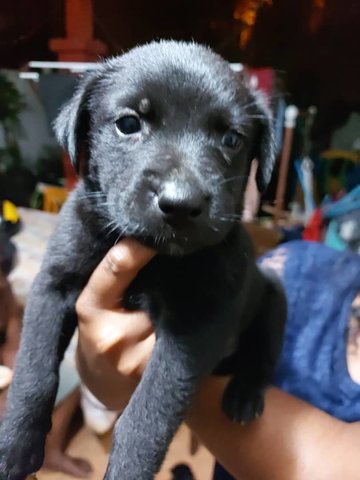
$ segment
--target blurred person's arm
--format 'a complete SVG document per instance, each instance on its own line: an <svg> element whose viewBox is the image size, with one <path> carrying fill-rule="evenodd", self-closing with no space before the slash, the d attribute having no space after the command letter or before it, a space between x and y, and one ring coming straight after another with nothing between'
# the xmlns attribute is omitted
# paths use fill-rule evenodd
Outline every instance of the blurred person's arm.
<svg viewBox="0 0 360 480"><path fill-rule="evenodd" d="M9 317L7 326L6 331L6 340L5 344L3 348L3 363L10 368L13 369L15 365L16 355L19 348L22 325L22 318L23 310L17 302L13 296L10 306L9 311Z"/></svg>
<svg viewBox="0 0 360 480"><path fill-rule="evenodd" d="M358 450L358 444L360 440L360 424L348 424L340 421L312 406L274 387L267 389L265 397L265 410L260 418L244 427L237 423L230 421L222 411L220 405L227 378L212 377L204 383L193 404L187 423L205 445L228 471L241 480L346 480L358 480L360 476L360 466Z"/></svg>
<svg viewBox="0 0 360 480"><path fill-rule="evenodd" d="M1 276L0 281L0 324L2 332L4 336L4 342L1 348L1 363L6 366L12 369L14 367L15 359L19 346L21 332L22 318L22 309L17 302L12 291L11 286L5 274L0 273Z"/></svg>
<svg viewBox="0 0 360 480"><path fill-rule="evenodd" d="M360 476L360 467L358 459L358 444L360 440L360 424L349 425L339 421L311 406L275 388L269 388L266 393L265 413L257 420L244 427L228 419L221 410L221 400L227 378L211 377L200 388L187 419L187 423L214 455L229 471L242 480L326 480L358 480ZM129 239L113 248L95 270L77 303L79 326L78 364L82 379L98 399L113 410L123 410L140 379L143 370L151 354L155 339L150 320L144 312L129 312L123 309L119 301L138 272L155 255L150 250Z"/></svg>

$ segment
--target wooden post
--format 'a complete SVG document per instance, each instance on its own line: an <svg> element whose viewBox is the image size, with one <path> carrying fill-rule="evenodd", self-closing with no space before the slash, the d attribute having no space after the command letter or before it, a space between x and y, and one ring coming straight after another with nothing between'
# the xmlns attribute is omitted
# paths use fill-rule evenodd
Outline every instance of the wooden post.
<svg viewBox="0 0 360 480"><path fill-rule="evenodd" d="M65 22L66 37L50 39L48 48L57 54L59 61L89 62L94 61L98 61L101 56L106 55L107 51L107 46L100 41L93 38L93 13L92 0L65 0L64 22ZM68 154L63 154L63 164L67 187L71 190L78 179L72 166Z"/></svg>
<svg viewBox="0 0 360 480"><path fill-rule="evenodd" d="M99 58L107 53L107 48L105 44L100 41L93 38L93 13L92 0L65 0L65 20L66 38L54 38L49 41L49 48L57 54L59 61L97 61Z"/></svg>
<svg viewBox="0 0 360 480"><path fill-rule="evenodd" d="M299 112L297 106L291 105L286 108L285 115L285 126L283 146L281 157L276 193L274 223L278 223L283 207L288 173L289 161L291 152L293 133L296 123L296 119Z"/></svg>

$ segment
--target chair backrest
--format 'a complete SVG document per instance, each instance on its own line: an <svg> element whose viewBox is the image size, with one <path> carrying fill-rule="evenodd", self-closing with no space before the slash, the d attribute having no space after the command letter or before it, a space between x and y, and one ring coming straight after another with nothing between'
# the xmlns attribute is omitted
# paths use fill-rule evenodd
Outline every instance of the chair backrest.
<svg viewBox="0 0 360 480"><path fill-rule="evenodd" d="M43 210L52 213L58 213L66 199L68 194L68 190L64 187L52 186L45 185L42 187L43 199Z"/></svg>

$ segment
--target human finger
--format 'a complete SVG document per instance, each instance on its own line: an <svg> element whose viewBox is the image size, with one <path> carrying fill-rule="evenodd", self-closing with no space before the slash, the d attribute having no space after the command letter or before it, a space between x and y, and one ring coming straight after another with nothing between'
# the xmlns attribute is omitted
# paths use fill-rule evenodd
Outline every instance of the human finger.
<svg viewBox="0 0 360 480"><path fill-rule="evenodd" d="M155 252L149 248L142 245L135 240L129 238L123 240L113 247L109 251L94 271L84 289L78 299L76 307L78 313L88 309L112 309L117 307L119 300L123 295L127 288L138 273L154 256Z"/></svg>
<svg viewBox="0 0 360 480"><path fill-rule="evenodd" d="M147 314L141 311L126 312L113 311L105 310L101 312L97 310L89 310L86 315L79 316L79 342L88 355L90 355L110 356L113 350L121 350L126 344L139 342L150 335L153 330L152 324Z"/></svg>
<svg viewBox="0 0 360 480"><path fill-rule="evenodd" d="M4 389L9 386L12 380L13 374L12 370L6 366L4 365L0 365L0 390Z"/></svg>

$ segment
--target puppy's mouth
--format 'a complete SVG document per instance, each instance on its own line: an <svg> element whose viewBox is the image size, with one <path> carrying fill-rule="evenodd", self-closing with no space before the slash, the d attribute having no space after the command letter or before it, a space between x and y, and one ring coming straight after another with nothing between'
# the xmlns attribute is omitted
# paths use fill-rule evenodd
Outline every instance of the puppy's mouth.
<svg viewBox="0 0 360 480"><path fill-rule="evenodd" d="M113 220L109 222L109 226L116 224L115 228L112 233L113 237L118 240L125 237L131 237L137 240L141 243L155 250L160 254L174 256L182 256L191 254L208 247L215 246L223 241L231 229L234 224L233 218L228 219L217 213L212 216L208 216L201 219L194 219L170 221L155 215L151 211L147 214L146 209L133 211L130 214L130 208L124 223L118 223Z"/></svg>
<svg viewBox="0 0 360 480"><path fill-rule="evenodd" d="M183 231L177 231L172 229L166 228L156 234L143 234L145 233L131 235L141 243L155 250L160 254L175 256L181 256L188 255L207 247L215 245L221 242L227 232L221 231L215 227L209 227L203 231L196 230L187 232Z"/></svg>
<svg viewBox="0 0 360 480"><path fill-rule="evenodd" d="M198 250L204 247L204 245L198 244L191 242L185 237L182 238L178 237L168 238L159 235L155 237L149 236L137 236L133 236L141 243L155 250L160 254L175 256L181 256L193 253Z"/></svg>
<svg viewBox="0 0 360 480"><path fill-rule="evenodd" d="M148 236L135 236L136 239L141 243L155 250L160 254L174 256L181 256L192 253L202 247L197 248L193 245L189 246L187 241L183 240L182 242L177 241L174 239L168 239L164 237L156 237L156 238Z"/></svg>

